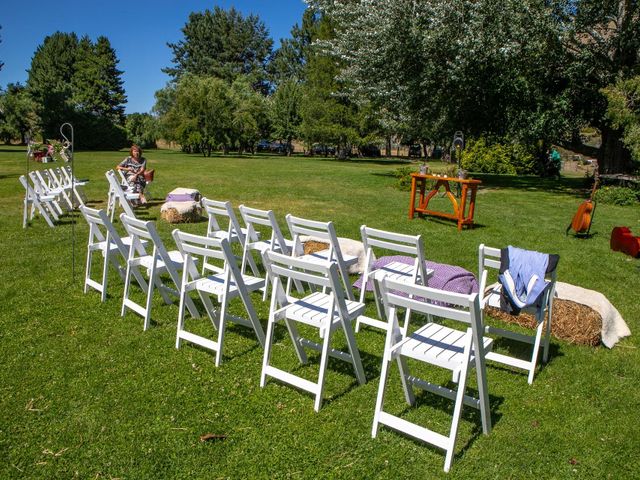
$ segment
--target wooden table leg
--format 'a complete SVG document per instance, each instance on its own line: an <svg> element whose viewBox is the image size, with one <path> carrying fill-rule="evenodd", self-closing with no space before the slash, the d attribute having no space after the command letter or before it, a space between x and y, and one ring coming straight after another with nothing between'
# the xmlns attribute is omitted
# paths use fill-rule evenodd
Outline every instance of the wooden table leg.
<svg viewBox="0 0 640 480"><path fill-rule="evenodd" d="M409 214L409 219L413 219L414 217L415 209L415 205L416 183L416 178L412 176L411 193L410 197Z"/></svg>

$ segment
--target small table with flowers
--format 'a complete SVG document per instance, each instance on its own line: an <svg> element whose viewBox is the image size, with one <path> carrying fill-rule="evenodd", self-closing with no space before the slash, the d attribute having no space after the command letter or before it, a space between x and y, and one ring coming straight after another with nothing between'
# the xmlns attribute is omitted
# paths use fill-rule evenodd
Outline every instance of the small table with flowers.
<svg viewBox="0 0 640 480"><path fill-rule="evenodd" d="M411 196L409 208L409 218L413 219L416 213L430 215L443 218L451 219L457 221L458 230L462 230L463 225L473 226L473 219L475 207L475 199L478 186L481 182L480 180L468 179L417 173L412 173ZM453 213L429 209L429 202L438 192L442 186L453 207ZM461 194L459 199L451 192L450 183L457 183L461 184ZM429 180L436 181L430 191L426 192L426 185ZM416 193L419 189L419 196L418 203L416 206ZM467 207L467 198L469 199L468 208Z"/></svg>

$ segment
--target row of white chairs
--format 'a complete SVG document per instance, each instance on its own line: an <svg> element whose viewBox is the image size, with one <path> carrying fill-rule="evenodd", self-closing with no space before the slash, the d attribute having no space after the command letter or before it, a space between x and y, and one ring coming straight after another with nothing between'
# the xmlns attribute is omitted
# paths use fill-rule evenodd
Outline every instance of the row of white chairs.
<svg viewBox="0 0 640 480"><path fill-rule="evenodd" d="M433 272L425 268L422 238L363 227L361 232L367 255L360 299L354 298L333 224L286 216L293 239L285 239L272 212L239 206L246 227L241 226L229 203L203 199L203 205L209 216L206 235L201 236L174 230L172 235L178 250L166 250L153 222L122 214L120 218L128 236L120 239L105 212L86 208L82 210L93 231L104 230L102 236L90 233L85 286L98 289L105 300L108 264L114 264L125 282L121 315L130 309L144 317L144 329L149 327L153 291L158 289L166 303L171 303L170 294L179 298L176 348L185 340L215 352L215 365L222 361L226 323L230 321L252 328L264 351L260 385L265 388L268 376L314 394L314 410L320 410L328 361L331 356L351 364L359 384L367 382L354 334L362 324L377 327L386 331L381 377L374 412L372 435L376 436L382 424L445 450L445 472L451 467L459 422L463 405L479 408L485 435L491 431L485 358L529 370L531 382L541 340L543 319L547 315L544 361L547 356L555 271L549 282L543 305L537 312L540 326L531 341L534 345L531 361L519 363L504 355L492 356L492 339L485 336L487 332L504 334L484 325L483 308L490 296L484 296L488 268L499 267L500 250L480 246L480 273L482 288L479 294L463 295L429 288L426 283ZM412 406L415 402L414 386L455 401L451 426L447 436L415 424L383 409L386 386L392 360L397 363L406 401ZM320 351L320 366L317 381L311 381L277 367L272 359L274 331L278 323L285 324L300 364L308 363L307 349ZM420 361L450 370L457 389L431 383L409 372L410 363ZM213 339L189 330L186 311L194 318L201 317L190 292L196 292L218 335ZM250 293L265 290L272 289L266 334L254 308ZM413 265L395 262L373 270L376 255L393 252L415 257ZM327 239L329 247L325 252L305 255L301 248L303 236ZM102 250L104 257L102 283L90 279L91 251ZM368 280L373 282L378 319L365 316L365 289ZM132 276L146 293L145 305L139 305L130 298ZM474 367L476 371L478 399L466 393L467 377ZM240 297L247 318L229 314L229 303ZM335 349L331 341L336 330L342 330L346 341L347 350ZM300 333L299 325L317 330L317 340L304 338ZM462 329L445 326L435 316L463 324ZM257 252L265 272L261 278L252 252ZM242 246L242 257L237 259L232 250L234 241ZM415 314L428 316L415 329ZM174 286L168 287L160 277L164 272ZM228 221L227 229L220 226L223 215ZM269 229L269 239L261 239L265 229ZM122 263L114 261L113 254L118 254ZM302 285L312 285L317 289L305 289ZM218 308L210 300L216 296Z"/></svg>
<svg viewBox="0 0 640 480"><path fill-rule="evenodd" d="M78 206L85 205L87 198L83 187L89 182L85 180L79 180L74 176L71 166L67 166L30 171L27 176L21 175L19 180L25 190L25 195L23 205L23 228L26 228L28 222L32 220L36 213L40 214L49 226L53 228L62 215Z"/></svg>

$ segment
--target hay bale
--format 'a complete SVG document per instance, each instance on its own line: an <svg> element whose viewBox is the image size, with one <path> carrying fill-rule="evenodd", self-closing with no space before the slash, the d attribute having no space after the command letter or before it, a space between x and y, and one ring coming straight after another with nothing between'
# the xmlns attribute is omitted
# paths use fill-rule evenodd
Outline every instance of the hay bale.
<svg viewBox="0 0 640 480"><path fill-rule="evenodd" d="M331 246L327 243L313 240L308 240L303 243L303 250L305 255L311 254L316 252L326 250Z"/></svg>
<svg viewBox="0 0 640 480"><path fill-rule="evenodd" d="M170 223L190 223L199 221L201 217L201 208L199 202L167 202L161 206L161 218Z"/></svg>
<svg viewBox="0 0 640 480"><path fill-rule="evenodd" d="M560 299L555 299L553 303L553 319L551 332L554 337L572 344L595 346L601 344L602 317L597 311L585 305L568 300ZM517 316L510 315L503 311L492 307L487 307L485 311L488 315L506 322L516 324L529 329L535 329L537 325L534 315L523 313Z"/></svg>

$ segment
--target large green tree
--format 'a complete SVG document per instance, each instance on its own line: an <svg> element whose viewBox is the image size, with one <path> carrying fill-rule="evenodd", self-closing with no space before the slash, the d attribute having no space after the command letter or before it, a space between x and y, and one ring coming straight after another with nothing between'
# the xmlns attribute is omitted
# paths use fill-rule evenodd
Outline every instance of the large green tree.
<svg viewBox="0 0 640 480"><path fill-rule="evenodd" d="M118 58L107 37L99 36L94 44L86 35L79 42L73 81L73 94L72 101L75 106L82 111L106 118L118 124L124 124L124 103L126 103L126 97L121 76L123 72L117 68Z"/></svg>
<svg viewBox="0 0 640 480"><path fill-rule="evenodd" d="M622 141L630 152L634 161L640 163L640 76L636 76L631 78L618 80L615 85L611 85L602 91L608 100L607 117L615 129L622 131Z"/></svg>
<svg viewBox="0 0 640 480"><path fill-rule="evenodd" d="M599 156L601 170L608 172L622 172L633 168L629 150L625 148L622 139L623 131L612 124L606 114L607 104L603 89L621 79L628 79L640 73L640 3L636 0L576 0L568 2L565 15L570 35L566 44L570 59L567 70L567 75L570 80L570 91L574 115L583 121L600 129L602 136L602 143Z"/></svg>
<svg viewBox="0 0 640 480"><path fill-rule="evenodd" d="M550 2L535 0L458 0L454 2L443 0L392 0L341 2L319 0L315 3L335 24L336 36L325 43L331 54L343 62L340 75L350 98L359 103L370 103L386 127L394 125L421 139L447 140L459 129L468 135L506 137L531 142L538 139L548 141L562 133L566 127L567 102L563 95L562 74L563 68L562 25Z"/></svg>
<svg viewBox="0 0 640 480"><path fill-rule="evenodd" d="M85 148L120 148L125 140L123 124L125 95L120 76L122 72L117 69L118 60L107 38L101 37L94 43L87 37L83 37L80 41L75 33L57 32L45 38L43 44L38 47L32 59L27 82L27 90L35 102L43 139L58 137L60 125L66 122L72 122L75 128L78 146Z"/></svg>
<svg viewBox="0 0 640 480"><path fill-rule="evenodd" d="M4 91L0 91L0 139L7 143L15 139L20 139L22 143L26 143L26 139L37 127L38 120L35 109L35 104L28 94L24 86L17 84L8 84Z"/></svg>
<svg viewBox="0 0 640 480"><path fill-rule="evenodd" d="M73 81L79 42L75 33L56 32L50 36L46 37L42 45L37 48L28 71L27 89L35 102L41 128L43 139L55 137L61 124L71 119L74 108L71 100L73 93Z"/></svg>
<svg viewBox="0 0 640 480"><path fill-rule="evenodd" d="M143 148L155 148L158 135L157 121L155 117L148 113L134 113L126 116L125 125L128 140L138 145Z"/></svg>
<svg viewBox="0 0 640 480"><path fill-rule="evenodd" d="M287 144L287 154L291 155L291 141L299 135L299 129L302 119L300 112L300 107L302 102L303 90L302 86L294 79L290 79L281 82L271 98L270 107L270 111L271 123L274 137L284 140Z"/></svg>
<svg viewBox="0 0 640 480"><path fill-rule="evenodd" d="M268 81L267 66L272 54L272 41L263 22L255 15L244 16L233 7L227 11L216 5L212 11L208 10L191 13L182 31L184 38L177 42L168 44L173 53L172 66L163 70L176 80L185 74L216 77L225 80L229 85L239 76L244 75L249 77L254 88L266 92L269 86Z"/></svg>

